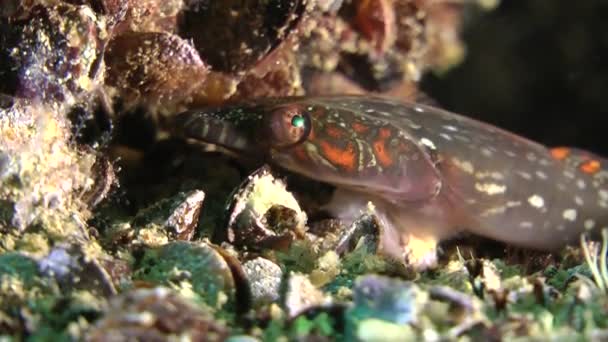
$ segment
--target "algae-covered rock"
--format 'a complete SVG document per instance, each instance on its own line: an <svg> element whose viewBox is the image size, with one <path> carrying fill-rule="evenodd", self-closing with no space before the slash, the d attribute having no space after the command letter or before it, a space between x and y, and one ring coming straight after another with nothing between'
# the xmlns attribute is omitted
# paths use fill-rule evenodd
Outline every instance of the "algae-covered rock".
<svg viewBox="0 0 608 342"><path fill-rule="evenodd" d="M95 160L94 155L80 150L70 141L70 126L61 108L46 107L28 104L23 101L16 101L0 110L0 157L0 204L1 210L0 231L9 232L18 234L33 228L41 230L53 238L66 239L83 238L87 235L84 221L88 215L85 204L80 197L82 192L91 187L93 180L89 173Z"/></svg>

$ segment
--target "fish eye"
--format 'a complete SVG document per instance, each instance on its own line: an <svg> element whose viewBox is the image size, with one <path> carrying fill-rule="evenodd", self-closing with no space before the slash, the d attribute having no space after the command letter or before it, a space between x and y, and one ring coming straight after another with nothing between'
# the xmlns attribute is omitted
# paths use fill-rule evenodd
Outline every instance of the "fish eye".
<svg viewBox="0 0 608 342"><path fill-rule="evenodd" d="M282 148L288 147L299 143L306 139L310 131L310 119L307 113L301 110L301 107L297 106L287 106L285 107L280 107L274 110L269 117L268 126L270 130L269 135L270 143L273 147Z"/></svg>
<svg viewBox="0 0 608 342"><path fill-rule="evenodd" d="M305 119L301 114L297 114L292 117L291 122L292 126L296 128L300 128L304 127L305 123Z"/></svg>

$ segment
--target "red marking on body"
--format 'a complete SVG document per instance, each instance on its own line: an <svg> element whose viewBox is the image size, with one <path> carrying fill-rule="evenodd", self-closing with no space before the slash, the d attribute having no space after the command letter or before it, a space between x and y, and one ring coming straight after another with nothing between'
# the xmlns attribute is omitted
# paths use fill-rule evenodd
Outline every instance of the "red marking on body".
<svg viewBox="0 0 608 342"><path fill-rule="evenodd" d="M554 159L558 160L562 160L566 158L570 154L571 150L569 148L561 147L557 147L559 148L554 148L550 150L551 155Z"/></svg>
<svg viewBox="0 0 608 342"><path fill-rule="evenodd" d="M357 158L355 149L352 143L348 143L346 147L342 149L326 141L320 141L319 146L321 150L324 157L335 166L343 169L349 172L353 172L356 168Z"/></svg>
<svg viewBox="0 0 608 342"><path fill-rule="evenodd" d="M325 127L325 133L330 137L334 139L343 139L346 135L346 131L343 129L335 125L329 124L328 123Z"/></svg>
<svg viewBox="0 0 608 342"><path fill-rule="evenodd" d="M392 134L390 129L385 127L383 127L379 129L379 137L383 139L386 139L390 137L391 135Z"/></svg>
<svg viewBox="0 0 608 342"><path fill-rule="evenodd" d="M594 174L601 170L601 164L598 160L594 159L590 159L581 163L578 168L583 172L587 174Z"/></svg>
<svg viewBox="0 0 608 342"><path fill-rule="evenodd" d="M374 154L379 162L383 167L388 167L392 165L394 161L386 147L387 140L391 135L390 129L386 128L380 128L379 132L378 137L373 143Z"/></svg>
<svg viewBox="0 0 608 342"><path fill-rule="evenodd" d="M366 125L359 122L354 122L351 126L351 127L355 132L359 134L363 134L369 131L370 127Z"/></svg>

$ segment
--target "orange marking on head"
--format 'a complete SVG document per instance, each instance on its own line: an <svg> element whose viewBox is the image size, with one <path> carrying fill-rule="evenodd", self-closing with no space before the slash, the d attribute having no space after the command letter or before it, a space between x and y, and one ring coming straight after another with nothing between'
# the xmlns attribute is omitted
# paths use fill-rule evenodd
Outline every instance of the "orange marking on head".
<svg viewBox="0 0 608 342"><path fill-rule="evenodd" d="M394 161L386 147L386 143L387 139L391 136L391 129L384 127L379 129L378 138L373 143L373 147L375 156L379 162L383 167L388 167L392 165Z"/></svg>
<svg viewBox="0 0 608 342"><path fill-rule="evenodd" d="M561 160L565 159L569 155L571 151L569 148L563 147L558 147L550 150L550 152L553 158L557 160Z"/></svg>
<svg viewBox="0 0 608 342"><path fill-rule="evenodd" d="M598 172L601 168L601 164L598 160L594 159L590 159L580 164L579 169L583 172L589 174L593 174Z"/></svg>
<svg viewBox="0 0 608 342"><path fill-rule="evenodd" d="M367 132L368 130L369 132L369 126L366 125L358 122L354 122L351 126L353 130L357 133L362 134Z"/></svg>
<svg viewBox="0 0 608 342"><path fill-rule="evenodd" d="M375 141L374 141L373 145L374 153L375 156L379 162L383 167L388 167L392 165L393 164L393 160L392 158L386 149L385 140L380 139Z"/></svg>
<svg viewBox="0 0 608 342"><path fill-rule="evenodd" d="M323 156L334 165L345 170L349 172L353 172L356 168L357 158L355 149L352 143L347 144L346 148L342 149L333 145L326 141L320 141L319 146L321 149Z"/></svg>
<svg viewBox="0 0 608 342"><path fill-rule="evenodd" d="M341 139L345 137L346 136L346 132L341 128L335 125L334 125L329 124L325 126L325 133L330 137L336 139Z"/></svg>

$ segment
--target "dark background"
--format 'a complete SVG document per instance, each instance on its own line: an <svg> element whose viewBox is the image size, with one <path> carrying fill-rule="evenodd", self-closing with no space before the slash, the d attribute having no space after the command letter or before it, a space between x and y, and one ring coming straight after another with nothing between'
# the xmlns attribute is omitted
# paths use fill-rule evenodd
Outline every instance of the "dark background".
<svg viewBox="0 0 608 342"><path fill-rule="evenodd" d="M427 73L421 87L447 109L483 120L523 135L550 146L578 146L608 156L608 35L608 0L503 0L497 9L491 12L474 11L466 16L463 35L467 46L467 55L463 63L443 75Z"/></svg>

